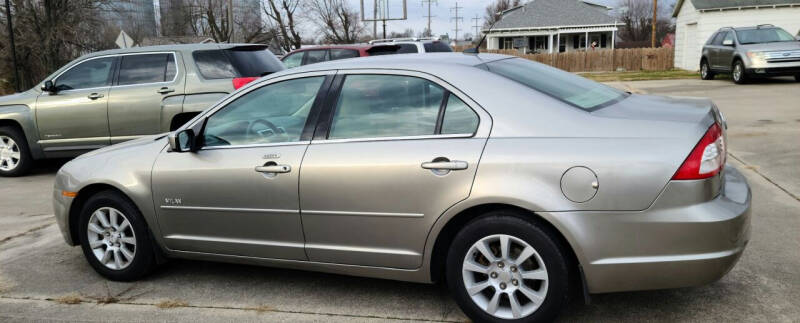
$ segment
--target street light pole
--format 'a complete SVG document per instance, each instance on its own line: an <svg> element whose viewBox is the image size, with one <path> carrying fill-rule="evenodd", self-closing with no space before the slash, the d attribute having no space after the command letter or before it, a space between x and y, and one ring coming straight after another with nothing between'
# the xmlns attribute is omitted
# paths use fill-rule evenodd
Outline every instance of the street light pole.
<svg viewBox="0 0 800 323"><path fill-rule="evenodd" d="M16 92L21 91L20 86L20 82L18 70L17 65L17 60L15 48L15 44L13 30L11 11L9 0L5 0L6 11L7 23L9 37L9 41L10 49L12 57L12 63L14 74L14 88Z"/></svg>

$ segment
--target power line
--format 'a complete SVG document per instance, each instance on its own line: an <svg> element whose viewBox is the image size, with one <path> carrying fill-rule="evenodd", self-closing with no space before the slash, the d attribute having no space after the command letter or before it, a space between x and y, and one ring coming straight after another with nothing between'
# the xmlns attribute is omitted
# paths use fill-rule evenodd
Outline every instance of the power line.
<svg viewBox="0 0 800 323"><path fill-rule="evenodd" d="M459 15L459 10L465 8L463 7L459 7L457 2L456 2L454 7L450 8L451 11L454 11L454 16L450 20L455 22L455 27L454 32L455 30L455 36L454 41L456 41L457 43L458 37L458 33L460 29L459 28L459 24L458 26L459 21L463 21L463 17Z"/></svg>
<svg viewBox="0 0 800 323"><path fill-rule="evenodd" d="M478 22L481 19L477 13L474 18L471 18L474 22L475 33L474 36L480 38L479 27L480 27Z"/></svg>
<svg viewBox="0 0 800 323"><path fill-rule="evenodd" d="M428 18L427 19L427 28L426 33L428 37L432 36L431 23L431 18L435 17L437 16L431 15L431 4L435 4L438 5L438 0L422 0L421 2L423 6L427 4L428 13L422 17Z"/></svg>

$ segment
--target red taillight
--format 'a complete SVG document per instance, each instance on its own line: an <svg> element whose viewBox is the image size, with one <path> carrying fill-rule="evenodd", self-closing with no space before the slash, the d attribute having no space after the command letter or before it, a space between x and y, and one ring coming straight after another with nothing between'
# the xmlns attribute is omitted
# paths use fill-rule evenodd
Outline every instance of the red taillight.
<svg viewBox="0 0 800 323"><path fill-rule="evenodd" d="M695 147L675 174L672 179L675 180L686 180L703 179L717 175L723 169L726 158L726 144L719 124L714 123L707 131L703 137Z"/></svg>
<svg viewBox="0 0 800 323"><path fill-rule="evenodd" d="M239 78L235 78L232 80L234 88L234 89L238 89L251 82L259 78L257 77L243 77Z"/></svg>

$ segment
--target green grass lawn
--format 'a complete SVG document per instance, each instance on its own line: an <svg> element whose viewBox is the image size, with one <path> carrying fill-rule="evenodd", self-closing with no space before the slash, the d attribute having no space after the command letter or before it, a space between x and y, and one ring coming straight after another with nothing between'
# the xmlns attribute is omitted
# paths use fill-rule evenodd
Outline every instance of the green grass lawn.
<svg viewBox="0 0 800 323"><path fill-rule="evenodd" d="M628 81L652 80L675 79L684 79L699 78L700 77L698 72L694 72L682 70L672 70L668 71L649 71L627 72L618 72L578 73L582 76L599 82Z"/></svg>

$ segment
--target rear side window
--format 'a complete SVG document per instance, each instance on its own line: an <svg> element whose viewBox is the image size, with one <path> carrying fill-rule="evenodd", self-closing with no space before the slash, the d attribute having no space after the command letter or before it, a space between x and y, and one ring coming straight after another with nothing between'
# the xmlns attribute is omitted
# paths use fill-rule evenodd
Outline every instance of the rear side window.
<svg viewBox="0 0 800 323"><path fill-rule="evenodd" d="M283 70L286 68L281 62L264 47L256 46L247 46L229 49L219 50L209 50L197 51L193 53L194 60L201 75L207 79L220 79L242 77L259 77Z"/></svg>
<svg viewBox="0 0 800 323"><path fill-rule="evenodd" d="M328 51L326 50L309 50L311 51L307 51L306 57L305 64L312 64L327 61L328 59Z"/></svg>
<svg viewBox="0 0 800 323"><path fill-rule="evenodd" d="M170 81L175 78L176 69L175 71L174 56L171 54L146 54L142 55L127 55L121 57L120 69L117 84L120 85L126 85L152 83Z"/></svg>
<svg viewBox="0 0 800 323"><path fill-rule="evenodd" d="M612 104L626 97L626 93L613 88L561 70L543 64L520 58L511 58L486 63L489 71L522 84L532 89L582 109L590 111Z"/></svg>
<svg viewBox="0 0 800 323"><path fill-rule="evenodd" d="M424 47L426 52L430 53L431 52L452 52L453 50L446 43L439 41L433 41L435 42L424 43Z"/></svg>
<svg viewBox="0 0 800 323"><path fill-rule="evenodd" d="M330 52L330 60L335 60L351 58L359 57L359 54L357 50L347 49L331 49Z"/></svg>
<svg viewBox="0 0 800 323"><path fill-rule="evenodd" d="M445 95L445 90L432 82L421 78L396 75L350 75L345 78L333 118L329 135L329 139L392 137L430 135L434 135L439 110Z"/></svg>
<svg viewBox="0 0 800 323"><path fill-rule="evenodd" d="M412 53L419 53L418 49L416 44L412 44L406 43L404 44L397 44L398 48L398 49L395 53L399 54Z"/></svg>
<svg viewBox="0 0 800 323"><path fill-rule="evenodd" d="M441 130L441 134L472 134L477 130L479 119L476 113L461 100L454 95L450 94L447 102Z"/></svg>
<svg viewBox="0 0 800 323"><path fill-rule="evenodd" d="M288 68L292 68L296 67L301 66L303 58L303 56L305 52L299 52L297 53L291 54L284 58L283 61L284 65Z"/></svg>

